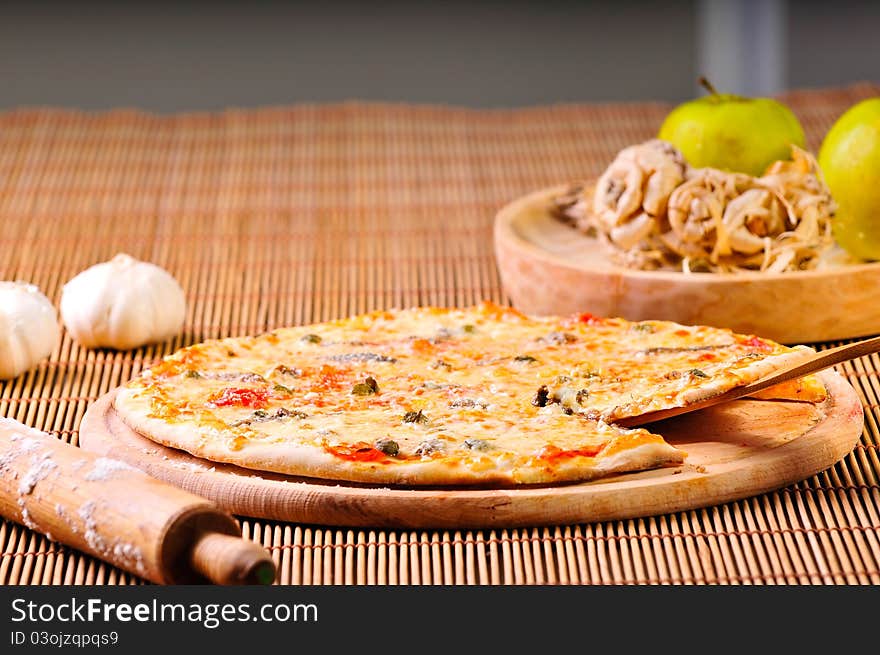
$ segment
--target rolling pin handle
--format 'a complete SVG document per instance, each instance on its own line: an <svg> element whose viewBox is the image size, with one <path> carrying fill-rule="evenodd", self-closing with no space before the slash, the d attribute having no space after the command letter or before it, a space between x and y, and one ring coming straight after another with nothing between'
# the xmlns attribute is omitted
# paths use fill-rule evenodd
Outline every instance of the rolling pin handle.
<svg viewBox="0 0 880 655"><path fill-rule="evenodd" d="M255 543L233 536L216 532L202 532L197 538L189 554L189 563L195 571L212 583L224 585L238 585L271 584L275 581L276 571L275 564L264 548Z"/></svg>

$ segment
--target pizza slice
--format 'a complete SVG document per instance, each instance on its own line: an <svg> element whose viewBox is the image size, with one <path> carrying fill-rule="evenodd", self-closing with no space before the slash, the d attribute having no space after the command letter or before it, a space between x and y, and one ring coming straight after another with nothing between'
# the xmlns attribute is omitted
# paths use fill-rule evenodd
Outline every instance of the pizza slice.
<svg viewBox="0 0 880 655"><path fill-rule="evenodd" d="M747 397L764 400L784 400L806 402L817 404L823 402L827 397L827 391L819 378L813 374L798 379L790 380L757 392Z"/></svg>

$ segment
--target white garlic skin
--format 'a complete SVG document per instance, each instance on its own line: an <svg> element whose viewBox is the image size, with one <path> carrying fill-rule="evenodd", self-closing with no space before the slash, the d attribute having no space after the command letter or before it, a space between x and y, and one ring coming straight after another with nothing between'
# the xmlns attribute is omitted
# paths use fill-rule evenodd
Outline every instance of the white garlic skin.
<svg viewBox="0 0 880 655"><path fill-rule="evenodd" d="M0 379L12 379L32 368L51 354L61 336L55 308L51 302L36 286L22 282L0 282Z"/></svg>
<svg viewBox="0 0 880 655"><path fill-rule="evenodd" d="M74 339L83 346L89 348L102 347L125 350L165 340L179 333L184 323L186 307L184 291L172 275L160 267L150 263L137 260L126 254L118 254L112 260L94 265L75 276L63 287L60 305L62 321Z"/></svg>

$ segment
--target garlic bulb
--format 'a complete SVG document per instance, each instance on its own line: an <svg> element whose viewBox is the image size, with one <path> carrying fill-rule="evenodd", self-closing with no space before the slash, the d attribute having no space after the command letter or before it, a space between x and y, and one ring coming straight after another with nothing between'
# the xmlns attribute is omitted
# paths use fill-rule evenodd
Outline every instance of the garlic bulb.
<svg viewBox="0 0 880 655"><path fill-rule="evenodd" d="M123 350L170 338L180 331L184 321L186 306L183 289L167 271L153 264L137 260L126 254L117 254L112 260L94 265L78 274L63 287L60 305L62 319L66 328L77 342L86 347L105 347Z"/></svg>
<svg viewBox="0 0 880 655"><path fill-rule="evenodd" d="M60 337L60 329L53 304L39 290L36 286L22 282L0 282L0 379L11 379L28 370L50 355Z"/></svg>

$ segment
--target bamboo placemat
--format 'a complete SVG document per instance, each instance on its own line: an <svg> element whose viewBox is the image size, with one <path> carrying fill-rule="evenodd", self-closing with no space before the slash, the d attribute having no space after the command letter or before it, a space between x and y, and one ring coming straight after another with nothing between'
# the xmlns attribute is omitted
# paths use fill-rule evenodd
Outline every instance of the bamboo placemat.
<svg viewBox="0 0 880 655"><path fill-rule="evenodd" d="M79 420L91 402L175 348L208 338L253 333L392 306L472 304L484 299L506 302L494 264L491 226L495 211L510 199L534 189L598 174L620 148L652 136L670 106L661 103L557 106L491 111L440 107L349 103L159 117L139 112L83 113L50 109L26 109L0 114L0 278L34 282L57 304L62 284L82 269L122 251L168 268L184 285L189 303L185 333L172 343L125 352L83 350L66 335L50 360L18 379L0 384L0 413L77 444ZM555 527L455 532L338 529L243 518L244 534L268 547L278 563L281 584L500 584L565 583L604 584L877 584L880 578L880 358L874 355L839 367L860 394L867 416L861 443L838 465L812 478L773 493L705 509L634 520ZM139 579L14 524L0 523L0 584L137 584ZM855 101L880 93L880 85L864 83L845 88L794 92L784 97L803 121L813 150L834 119Z"/></svg>

